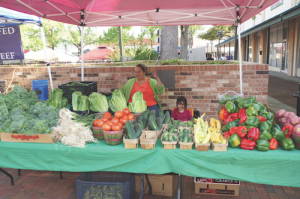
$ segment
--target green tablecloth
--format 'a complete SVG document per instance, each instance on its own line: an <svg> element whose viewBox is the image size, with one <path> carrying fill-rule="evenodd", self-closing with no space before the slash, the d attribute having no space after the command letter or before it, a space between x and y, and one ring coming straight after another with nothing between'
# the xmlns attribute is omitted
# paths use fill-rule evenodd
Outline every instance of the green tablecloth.
<svg viewBox="0 0 300 199"><path fill-rule="evenodd" d="M9 142L0 142L0 167L7 168L58 171L83 172L92 171L113 171L139 173L162 174L172 172L184 175L214 178L228 179L232 179L256 183L287 186L300 187L300 175L297 170L300 164L300 150L286 151L279 148L275 151L261 152L255 150L251 151L242 150L238 148L228 148L228 152L215 152L211 150L207 152L201 152L193 150L182 150L178 149L170 150L163 150L159 139L154 150L132 149L125 149L123 144L116 146L108 146L102 141L98 144L87 144L84 149L70 147L60 144L11 143Z"/></svg>

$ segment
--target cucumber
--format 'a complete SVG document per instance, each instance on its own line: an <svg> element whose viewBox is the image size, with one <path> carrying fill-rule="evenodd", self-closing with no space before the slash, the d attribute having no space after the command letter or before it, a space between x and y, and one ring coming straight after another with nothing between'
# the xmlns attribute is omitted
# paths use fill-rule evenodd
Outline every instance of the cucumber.
<svg viewBox="0 0 300 199"><path fill-rule="evenodd" d="M186 123L188 122L184 123L184 127L188 127L188 123Z"/></svg>
<svg viewBox="0 0 300 199"><path fill-rule="evenodd" d="M165 132L163 136L163 141L164 141L169 137L169 133L167 132Z"/></svg>
<svg viewBox="0 0 300 199"><path fill-rule="evenodd" d="M128 120L125 124L125 125L127 132L129 138L132 139L137 139L136 133L135 133L134 129L129 121Z"/></svg>
<svg viewBox="0 0 300 199"><path fill-rule="evenodd" d="M143 119L144 118L148 119L150 112L148 109L143 113L142 117L143 115Z"/></svg>
<svg viewBox="0 0 300 199"><path fill-rule="evenodd" d="M176 128L172 133L173 133L177 134L178 132Z"/></svg>
<svg viewBox="0 0 300 199"><path fill-rule="evenodd" d="M148 125L148 118L144 117L143 120L143 124L144 130Z"/></svg>
<svg viewBox="0 0 300 199"><path fill-rule="evenodd" d="M162 125L164 120L165 120L165 116L164 115L160 117L162 120Z"/></svg>
<svg viewBox="0 0 300 199"><path fill-rule="evenodd" d="M164 110L160 109L158 111L158 116L161 117L164 115L163 111Z"/></svg>
<svg viewBox="0 0 300 199"><path fill-rule="evenodd" d="M183 122L179 121L178 124L178 126L183 126Z"/></svg>
<svg viewBox="0 0 300 199"><path fill-rule="evenodd" d="M187 123L187 127L193 127L193 125L191 121L188 121Z"/></svg>
<svg viewBox="0 0 300 199"><path fill-rule="evenodd" d="M177 129L177 128L176 124L175 126L174 124L171 129L170 128L169 132L175 132L173 131Z"/></svg>
<svg viewBox="0 0 300 199"><path fill-rule="evenodd" d="M192 130L190 129L187 130L188 134L192 134Z"/></svg>
<svg viewBox="0 0 300 199"><path fill-rule="evenodd" d="M188 134L187 129L183 129L183 133L187 134L187 132Z"/></svg>
<svg viewBox="0 0 300 199"><path fill-rule="evenodd" d="M168 110L165 114L165 118L163 124L169 124L170 122L170 114Z"/></svg>
<svg viewBox="0 0 300 199"><path fill-rule="evenodd" d="M173 137L170 133L168 139L169 142L173 142Z"/></svg>
<svg viewBox="0 0 300 199"><path fill-rule="evenodd" d="M154 110L150 111L150 113L149 118L151 114L152 115L156 117L156 110Z"/></svg>
<svg viewBox="0 0 300 199"><path fill-rule="evenodd" d="M193 138L189 137L188 142L193 142Z"/></svg>
<svg viewBox="0 0 300 199"><path fill-rule="evenodd" d="M125 139L130 139L128 135L129 134L126 134Z"/></svg>
<svg viewBox="0 0 300 199"><path fill-rule="evenodd" d="M177 135L173 135L173 141L177 141Z"/></svg>
<svg viewBox="0 0 300 199"><path fill-rule="evenodd" d="M192 124L191 128L192 127L194 126L194 118L190 118L192 119L190 120Z"/></svg>
<svg viewBox="0 0 300 199"><path fill-rule="evenodd" d="M143 115L139 116L138 121L143 121L143 116L141 116Z"/></svg>
<svg viewBox="0 0 300 199"><path fill-rule="evenodd" d="M159 131L160 130L162 129L162 121L163 121L159 116L157 119L156 117L156 123Z"/></svg>
<svg viewBox="0 0 300 199"><path fill-rule="evenodd" d="M188 135L184 135L183 142L187 143L189 139L189 136Z"/></svg>
<svg viewBox="0 0 300 199"><path fill-rule="evenodd" d="M143 129L142 130L142 126L138 123L137 122L134 126L134 128L136 135L137 138L140 137L141 134Z"/></svg>
<svg viewBox="0 0 300 199"><path fill-rule="evenodd" d="M138 121L138 125L139 123L144 131L145 128L144 125L142 121Z"/></svg>
<svg viewBox="0 0 300 199"><path fill-rule="evenodd" d="M184 136L180 136L179 139L180 142L184 142L183 141Z"/></svg>
<svg viewBox="0 0 300 199"><path fill-rule="evenodd" d="M176 121L172 118L170 119L172 124L176 123L174 122Z"/></svg>
<svg viewBox="0 0 300 199"><path fill-rule="evenodd" d="M158 131L159 130L157 124L156 125L156 120L155 116L151 115L150 115L148 120L149 124L149 128L151 128L148 130Z"/></svg>
<svg viewBox="0 0 300 199"><path fill-rule="evenodd" d="M173 126L171 123L168 127L168 131L170 131L170 130Z"/></svg>

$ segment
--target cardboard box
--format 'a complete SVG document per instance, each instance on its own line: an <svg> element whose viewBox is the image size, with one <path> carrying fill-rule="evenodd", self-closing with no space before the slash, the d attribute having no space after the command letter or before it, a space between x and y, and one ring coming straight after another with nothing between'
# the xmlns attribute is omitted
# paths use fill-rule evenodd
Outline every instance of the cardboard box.
<svg viewBox="0 0 300 199"><path fill-rule="evenodd" d="M198 194L220 195L227 196L239 196L239 190L240 182L235 180L216 179L202 178L196 178L196 176L194 181L195 183L195 193Z"/></svg>
<svg viewBox="0 0 300 199"><path fill-rule="evenodd" d="M176 175L158 175L148 174L148 177L152 187L152 194L155 195L168 196L172 196L175 192L176 194L177 188L178 176ZM141 175L137 174L135 176L135 182L136 192L139 193L140 193L140 176ZM149 194L149 187L148 185L146 191L144 189L144 194ZM144 187L146 184L145 175L144 178Z"/></svg>
<svg viewBox="0 0 300 199"><path fill-rule="evenodd" d="M35 134L28 136L24 135L26 134L10 133L1 133L1 141L4 142L15 142L32 143L54 143L53 140L52 135L50 134Z"/></svg>

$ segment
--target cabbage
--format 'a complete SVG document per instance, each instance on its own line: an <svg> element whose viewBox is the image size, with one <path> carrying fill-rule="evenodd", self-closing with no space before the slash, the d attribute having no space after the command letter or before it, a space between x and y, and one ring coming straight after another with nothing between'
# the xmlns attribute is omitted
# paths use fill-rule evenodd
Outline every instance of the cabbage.
<svg viewBox="0 0 300 199"><path fill-rule="evenodd" d="M93 92L93 93L89 95L90 109L91 110L95 112L107 112L108 110L108 103L106 98L107 97L99 93L95 92Z"/></svg>
<svg viewBox="0 0 300 199"><path fill-rule="evenodd" d="M60 109L64 107L67 107L68 103L66 98L64 97L63 96L63 91L61 90L62 89L57 88L53 89L50 93L50 97L48 101L47 99L47 105L50 106L50 105L55 109Z"/></svg>
<svg viewBox="0 0 300 199"><path fill-rule="evenodd" d="M78 111L85 111L89 110L89 100L87 96L83 95L81 96L80 96L79 100Z"/></svg>
<svg viewBox="0 0 300 199"><path fill-rule="evenodd" d="M140 91L139 91L135 93L134 94L132 98L132 103L129 104L130 113L131 112L140 113L146 111L147 109L147 105L145 100L143 100L143 93Z"/></svg>
<svg viewBox="0 0 300 199"><path fill-rule="evenodd" d="M79 99L81 95L82 97L82 93L78 91L76 91L72 93L72 103L73 109L74 111L78 111Z"/></svg>
<svg viewBox="0 0 300 199"><path fill-rule="evenodd" d="M127 103L124 95L121 90L117 89L115 89L112 95L112 97L109 103L109 105L112 111L114 112L119 111L123 111L123 109L127 108Z"/></svg>

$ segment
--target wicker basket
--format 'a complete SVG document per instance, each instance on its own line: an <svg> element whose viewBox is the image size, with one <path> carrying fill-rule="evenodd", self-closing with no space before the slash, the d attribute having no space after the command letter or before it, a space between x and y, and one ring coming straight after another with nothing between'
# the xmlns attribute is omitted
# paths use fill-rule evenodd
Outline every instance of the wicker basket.
<svg viewBox="0 0 300 199"><path fill-rule="evenodd" d="M121 144L123 135L123 129L119 131L104 131L103 129L104 139L106 144L109 145L117 145Z"/></svg>
<svg viewBox="0 0 300 199"><path fill-rule="evenodd" d="M104 137L102 127L100 127L92 126L92 129L94 137L99 140L104 140Z"/></svg>
<svg viewBox="0 0 300 199"><path fill-rule="evenodd" d="M163 140L164 132L161 137L162 148L165 149L176 149L176 147L178 140L178 134L170 134L173 135L177 135L177 140L172 142L164 141Z"/></svg>

